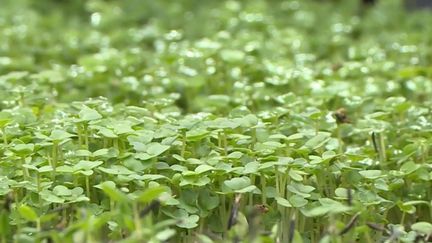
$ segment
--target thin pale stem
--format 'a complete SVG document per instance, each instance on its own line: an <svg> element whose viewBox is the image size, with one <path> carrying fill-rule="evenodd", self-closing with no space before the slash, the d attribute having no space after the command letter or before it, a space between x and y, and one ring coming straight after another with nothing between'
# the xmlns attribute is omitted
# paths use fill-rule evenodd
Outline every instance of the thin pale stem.
<svg viewBox="0 0 432 243"><path fill-rule="evenodd" d="M5 128L2 128L2 132L3 142L6 147L8 145L8 141L7 137L6 130Z"/></svg>

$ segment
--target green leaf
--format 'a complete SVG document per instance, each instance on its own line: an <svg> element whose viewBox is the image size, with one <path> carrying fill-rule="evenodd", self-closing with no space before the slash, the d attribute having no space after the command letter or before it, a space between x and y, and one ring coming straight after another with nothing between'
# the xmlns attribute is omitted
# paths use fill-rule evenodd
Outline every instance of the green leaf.
<svg viewBox="0 0 432 243"><path fill-rule="evenodd" d="M326 214L330 211L330 208L325 206L320 206L313 208L310 210L304 212L305 216L310 217L315 217L322 216Z"/></svg>
<svg viewBox="0 0 432 243"><path fill-rule="evenodd" d="M191 176L187 176L183 177L179 185L182 186L190 185L199 186L204 186L210 183L211 181L211 179L207 176L199 176L193 175Z"/></svg>
<svg viewBox="0 0 432 243"><path fill-rule="evenodd" d="M29 75L29 72L25 71L13 71L1 76L0 77L0 81L4 81L13 80L19 80L24 78Z"/></svg>
<svg viewBox="0 0 432 243"><path fill-rule="evenodd" d="M301 133L295 133L297 134L293 134L287 137L286 140L290 141L292 140L296 140L301 139L305 136Z"/></svg>
<svg viewBox="0 0 432 243"><path fill-rule="evenodd" d="M362 170L364 171L359 171L359 174L368 179L377 179L377 178L381 177L382 173L380 170Z"/></svg>
<svg viewBox="0 0 432 243"><path fill-rule="evenodd" d="M34 144L18 144L14 146L13 149L15 153L21 156L26 156L32 153L34 149Z"/></svg>
<svg viewBox="0 0 432 243"><path fill-rule="evenodd" d="M418 232L423 234L430 235L432 234L432 224L428 222L418 222L411 225L411 229Z"/></svg>
<svg viewBox="0 0 432 243"><path fill-rule="evenodd" d="M220 53L222 60L223 60L230 63L234 63L242 61L245 57L245 54L241 51L237 50L225 49L227 50L222 50Z"/></svg>
<svg viewBox="0 0 432 243"><path fill-rule="evenodd" d="M95 157L105 156L108 155L109 151L110 153L110 150L105 148L106 149L100 149L92 153L92 156Z"/></svg>
<svg viewBox="0 0 432 243"><path fill-rule="evenodd" d="M135 172L141 172L143 171L150 166L152 165L150 164L146 164L138 160L133 157L128 157L130 158L125 159L123 163L128 169L130 169Z"/></svg>
<svg viewBox="0 0 432 243"><path fill-rule="evenodd" d="M162 193L166 192L166 187L159 186L157 187L149 188L147 189L138 196L138 200L143 203L147 203L152 201L153 200L158 198Z"/></svg>
<svg viewBox="0 0 432 243"><path fill-rule="evenodd" d="M303 243L303 239L301 235L298 230L295 230L294 233L294 237L292 243Z"/></svg>
<svg viewBox="0 0 432 243"><path fill-rule="evenodd" d="M321 206L315 207L309 210L301 211L308 217L316 217L324 215L328 213L338 214L339 213L347 212L352 209L351 208L339 202L329 198L320 198L319 201L321 204Z"/></svg>
<svg viewBox="0 0 432 243"><path fill-rule="evenodd" d="M255 191L258 188L254 185L250 185L250 186L245 187L241 189L233 190L237 193L246 193Z"/></svg>
<svg viewBox="0 0 432 243"><path fill-rule="evenodd" d="M22 217L29 221L33 221L34 222L38 220L38 216L34 210L30 207L26 205L21 205L18 209L19 212Z"/></svg>
<svg viewBox="0 0 432 243"><path fill-rule="evenodd" d="M122 192L116 188L115 183L111 181L106 181L94 187L96 187L103 190L103 192L109 196L111 200L123 203L125 203L129 202L129 198Z"/></svg>
<svg viewBox="0 0 432 243"><path fill-rule="evenodd" d="M344 206L342 203L332 199L328 198L320 198L319 201L323 206L335 207L335 208L339 207Z"/></svg>
<svg viewBox="0 0 432 243"><path fill-rule="evenodd" d="M343 199L347 199L348 197L348 189L344 188L337 188L335 191L335 195L340 198Z"/></svg>
<svg viewBox="0 0 432 243"><path fill-rule="evenodd" d="M205 172L214 170L215 168L211 166L204 164L203 165L199 165L195 170L195 172L200 174Z"/></svg>
<svg viewBox="0 0 432 243"><path fill-rule="evenodd" d="M301 207L305 206L308 202L308 200L307 200L302 197L298 195L293 195L289 198L289 202L293 205L291 206L298 208L296 207Z"/></svg>
<svg viewBox="0 0 432 243"><path fill-rule="evenodd" d="M207 210L211 210L217 208L219 205L220 201L218 196L212 196L210 195L212 194L207 191L201 191L199 195L199 199L198 200L201 207Z"/></svg>
<svg viewBox="0 0 432 243"><path fill-rule="evenodd" d="M99 127L97 128L100 134L105 137L110 138L118 138L118 135L116 134L110 129L103 127Z"/></svg>
<svg viewBox="0 0 432 243"><path fill-rule="evenodd" d="M85 122L101 119L102 117L102 115L97 111L86 106L83 106L83 107L79 113L79 117L81 121L87 121Z"/></svg>
<svg viewBox="0 0 432 243"><path fill-rule="evenodd" d="M54 194L50 191L46 190L43 190L43 191L39 193L42 199L48 202L53 203L64 203L65 201L66 200Z"/></svg>
<svg viewBox="0 0 432 243"><path fill-rule="evenodd" d="M134 159L135 158L139 160L144 160L142 161L148 160L155 157L155 156L150 155L146 153L137 153L134 155Z"/></svg>
<svg viewBox="0 0 432 243"><path fill-rule="evenodd" d="M291 169L288 174L289 174L289 175L293 180L298 181L303 181L303 179L302 175L303 175L305 174L301 171L296 170L292 169Z"/></svg>
<svg viewBox="0 0 432 243"><path fill-rule="evenodd" d="M90 151L86 150L76 150L75 153L76 156L81 157L91 157L92 155L92 153Z"/></svg>
<svg viewBox="0 0 432 243"><path fill-rule="evenodd" d="M167 241L171 238L176 234L176 231L173 229L168 229L170 228L166 229L165 229L157 233L155 237L157 237L155 238L162 242L166 242Z"/></svg>
<svg viewBox="0 0 432 243"><path fill-rule="evenodd" d="M235 122L227 118L216 118L216 119L210 122L209 127L217 129L234 129L240 126L241 125L237 122Z"/></svg>
<svg viewBox="0 0 432 243"><path fill-rule="evenodd" d="M119 175L127 175L134 174L136 173L132 171L123 166L119 165L112 165L112 166L108 168L102 167L98 167L97 170L99 170L103 172L108 174Z"/></svg>
<svg viewBox="0 0 432 243"><path fill-rule="evenodd" d="M60 173L73 173L74 171L73 167L67 165L64 165L57 167L56 171Z"/></svg>
<svg viewBox="0 0 432 243"><path fill-rule="evenodd" d="M146 151L150 156L157 156L163 153L169 149L171 147L167 145L163 145L159 143L150 143L147 148Z"/></svg>
<svg viewBox="0 0 432 243"><path fill-rule="evenodd" d="M374 181L374 186L378 189L384 191L388 191L389 189L389 187L387 183L384 179L380 178L379 178Z"/></svg>
<svg viewBox="0 0 432 243"><path fill-rule="evenodd" d="M304 145L304 147L314 150L315 150L325 145L331 138L329 133L320 132L320 133L306 142Z"/></svg>
<svg viewBox="0 0 432 243"><path fill-rule="evenodd" d="M400 167L400 171L401 171L405 174L410 174L412 173L421 167L420 165L416 164L412 161L409 161L405 163Z"/></svg>
<svg viewBox="0 0 432 243"><path fill-rule="evenodd" d="M94 168L98 167L98 166L103 164L103 162L101 161L92 161L82 160L73 166L73 168L75 171L82 170L92 170Z"/></svg>
<svg viewBox="0 0 432 243"><path fill-rule="evenodd" d="M8 119L0 118L0 129L6 127L11 121L11 119Z"/></svg>
<svg viewBox="0 0 432 243"><path fill-rule="evenodd" d="M69 133L65 131L56 129L57 130L53 130L50 135L49 138L54 141L62 141L75 136L75 135Z"/></svg>
<svg viewBox="0 0 432 243"><path fill-rule="evenodd" d="M238 151L234 151L236 152L233 152L227 155L227 158L232 159L240 159L243 155L243 153Z"/></svg>
<svg viewBox="0 0 432 243"><path fill-rule="evenodd" d="M291 184L287 186L287 188L289 191L301 196L301 197L306 198L310 197L311 196L310 193L315 190L315 188L311 186L307 185L302 185L304 184L292 182Z"/></svg>
<svg viewBox="0 0 432 243"><path fill-rule="evenodd" d="M224 184L228 187L233 190L238 190L243 189L251 185L250 179L247 177L238 177L228 180L224 181Z"/></svg>
<svg viewBox="0 0 432 243"><path fill-rule="evenodd" d="M58 196L71 196L72 194L71 190L66 187L62 185L59 185L53 188L53 193Z"/></svg>
<svg viewBox="0 0 432 243"><path fill-rule="evenodd" d="M199 239L199 242L204 243L214 243L214 241L209 237L203 234L196 234L197 239Z"/></svg>
<svg viewBox="0 0 432 243"><path fill-rule="evenodd" d="M258 172L260 164L260 163L256 161L253 161L248 163L244 166L244 170L243 173L246 174L250 174Z"/></svg>
<svg viewBox="0 0 432 243"><path fill-rule="evenodd" d="M120 134L124 134L133 133L134 131L131 126L132 126L131 122L126 120L127 121L116 121L112 124L109 126L114 129L115 134L122 135Z"/></svg>
<svg viewBox="0 0 432 243"><path fill-rule="evenodd" d="M401 211L402 211L409 214L414 214L416 212L416 208L413 204L409 203L408 204L400 201L396 203L398 204L397 205Z"/></svg>
<svg viewBox="0 0 432 243"><path fill-rule="evenodd" d="M196 130L187 131L186 133L186 137L188 141L198 141L206 137L207 137L210 132L204 129L194 129Z"/></svg>
<svg viewBox="0 0 432 243"><path fill-rule="evenodd" d="M41 173L49 172L53 171L53 170L52 166L48 165L44 166L43 166L38 169L38 172Z"/></svg>
<svg viewBox="0 0 432 243"><path fill-rule="evenodd" d="M182 228L191 229L197 227L198 225L197 223L199 219L199 216L195 215L188 215L186 211L182 210L177 210L174 214L175 217L179 220L177 224L178 227Z"/></svg>
<svg viewBox="0 0 432 243"><path fill-rule="evenodd" d="M279 204L281 206L290 208L293 207L291 203L286 199L281 197L275 197L277 204Z"/></svg>

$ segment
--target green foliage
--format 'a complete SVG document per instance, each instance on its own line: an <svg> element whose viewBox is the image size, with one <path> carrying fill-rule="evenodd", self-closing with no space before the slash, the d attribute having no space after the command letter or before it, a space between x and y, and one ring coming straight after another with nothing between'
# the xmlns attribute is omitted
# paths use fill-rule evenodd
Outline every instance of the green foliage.
<svg viewBox="0 0 432 243"><path fill-rule="evenodd" d="M142 1L136 0L106 1L96 0L58 1L4 0L0 9L0 242L335 242L426 242L432 239L432 161L430 154L432 108L432 16L430 12L405 12L400 1L382 0L375 8L358 10L357 0L343 1L216 0Z"/></svg>

